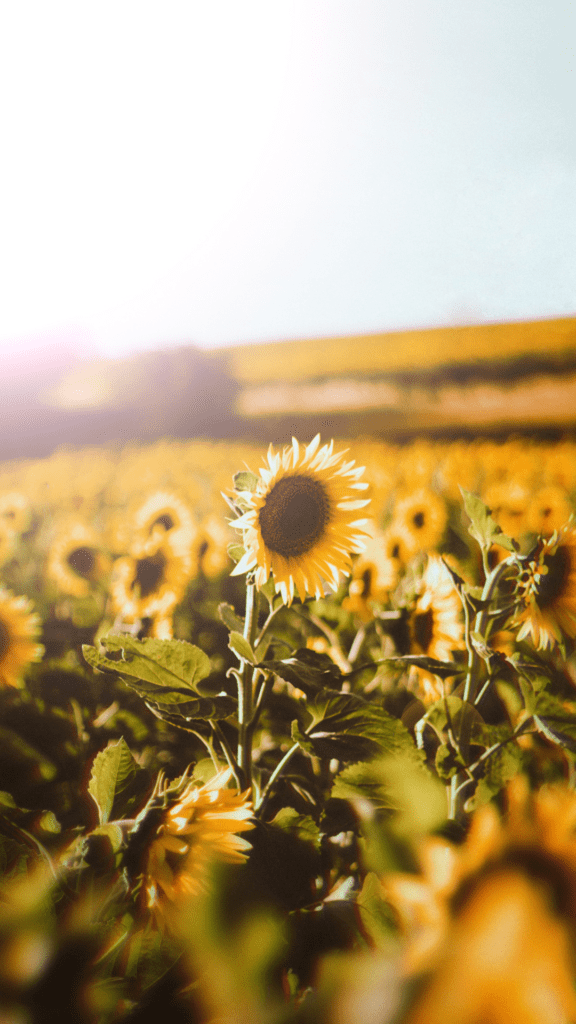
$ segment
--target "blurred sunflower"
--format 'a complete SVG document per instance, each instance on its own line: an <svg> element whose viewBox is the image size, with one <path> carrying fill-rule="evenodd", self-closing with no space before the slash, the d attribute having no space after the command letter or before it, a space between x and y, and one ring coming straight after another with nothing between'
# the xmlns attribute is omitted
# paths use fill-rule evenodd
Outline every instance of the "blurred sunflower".
<svg viewBox="0 0 576 1024"><path fill-rule="evenodd" d="M344 608L356 615L366 623L375 617L371 603L386 600L390 592L397 584L404 562L400 557L401 541L379 530L376 526L369 524L367 531L370 535L366 541L365 550L354 563L348 596L342 602Z"/></svg>
<svg viewBox="0 0 576 1024"><path fill-rule="evenodd" d="M573 509L566 493L562 488L551 485L542 488L534 495L527 508L526 519L528 529L537 534L547 536L551 535L555 530L560 530L568 521Z"/></svg>
<svg viewBox="0 0 576 1024"><path fill-rule="evenodd" d="M196 536L196 529L191 512L184 501L174 493L160 490L151 494L136 510L132 518L133 528L136 535L147 537L155 530L161 529L167 532L175 531L180 534L182 545L188 544L191 548Z"/></svg>
<svg viewBox="0 0 576 1024"><path fill-rule="evenodd" d="M252 845L236 833L253 829L251 801L248 790L244 792L226 788L231 776L231 770L227 768L219 771L209 782L202 786L184 776L175 783L166 786L161 778L149 804L139 818L144 824L150 807L164 807L160 821L146 850L143 866L144 886L148 907L160 918L170 915L181 901L205 891L208 871L212 862L243 863Z"/></svg>
<svg viewBox="0 0 576 1024"><path fill-rule="evenodd" d="M337 589L341 573L349 573L351 569L351 553L362 551L365 520L356 518L358 510L366 506L370 499L359 498L356 492L365 490L369 484L359 480L365 467L355 467L354 461L344 462L345 452L333 454L333 441L319 448L320 434L302 451L296 439L281 452L268 451L268 467L261 470L260 480L254 492L242 492L242 497L249 510L230 524L243 531L246 551L231 575L235 575L254 570L257 588L265 584L272 572L277 592L281 593L285 604L291 604L296 590L303 602L308 594L320 597L324 594L325 581Z"/></svg>
<svg viewBox="0 0 576 1024"><path fill-rule="evenodd" d="M427 551L437 548L444 534L448 518L445 500L429 488L420 488L397 501L394 510L392 528L400 530L405 536L411 550L411 555L417 551Z"/></svg>
<svg viewBox="0 0 576 1024"><path fill-rule="evenodd" d="M17 537L17 535L7 523L0 520L0 565L3 565L12 555Z"/></svg>
<svg viewBox="0 0 576 1024"><path fill-rule="evenodd" d="M568 526L558 533L540 541L535 551L520 575L517 590L520 608L517 620L521 625L517 635L520 640L530 635L538 648L545 649L562 640L563 634L569 637L576 637L576 527Z"/></svg>
<svg viewBox="0 0 576 1024"><path fill-rule="evenodd" d="M484 502L490 509L495 520L505 534L511 537L518 537L528 529L527 514L530 497L530 489L516 478L506 480L490 485L484 489L482 497Z"/></svg>
<svg viewBox="0 0 576 1024"><path fill-rule="evenodd" d="M111 564L109 556L102 549L101 541L97 533L86 522L79 521L62 525L48 552L46 567L47 576L56 584L61 592L77 597L84 597L96 586L104 582L110 570Z"/></svg>
<svg viewBox="0 0 576 1024"><path fill-rule="evenodd" d="M31 514L30 504L29 499L22 493L14 491L0 495L0 519L7 528L18 534L24 532L28 527L30 522Z"/></svg>
<svg viewBox="0 0 576 1024"><path fill-rule="evenodd" d="M475 811L465 842L459 847L439 837L428 837L419 848L420 875L390 874L382 882L384 896L395 911L405 939L404 968L408 975L434 970L431 981L407 1018L410 1024L445 1022L473 1023L480 1020L497 1024L512 1021L524 1024L552 1024L576 1019L576 999L573 986L574 934L576 916L576 793L566 786L546 787L530 795L525 780L519 776L510 783L507 793L508 813L504 820L492 804Z"/></svg>
<svg viewBox="0 0 576 1024"><path fill-rule="evenodd" d="M464 632L461 602L449 573L439 556L430 554L420 583L418 596L408 621L410 641L410 653L424 655L439 661L451 661L454 651L464 648ZM417 684L420 698L426 703L432 703L444 695L441 679L424 669L415 666L411 671L412 677Z"/></svg>
<svg viewBox="0 0 576 1024"><path fill-rule="evenodd" d="M128 555L119 558L114 562L110 593L113 610L126 622L149 618L165 618L170 615L183 596L191 575L191 559L190 552L179 547L170 533L156 532L146 539L135 542Z"/></svg>
<svg viewBox="0 0 576 1024"><path fill-rule="evenodd" d="M24 596L15 596L8 590L0 587L0 684L17 687L23 670L29 663L40 660L44 652L43 646L37 642L41 627L40 617L33 612L33 604Z"/></svg>
<svg viewBox="0 0 576 1024"><path fill-rule="evenodd" d="M216 577L229 568L230 560L227 549L233 538L230 532L229 527L225 520L215 514L211 514L203 519L199 526L198 539L198 560L200 569L203 575L211 579Z"/></svg>

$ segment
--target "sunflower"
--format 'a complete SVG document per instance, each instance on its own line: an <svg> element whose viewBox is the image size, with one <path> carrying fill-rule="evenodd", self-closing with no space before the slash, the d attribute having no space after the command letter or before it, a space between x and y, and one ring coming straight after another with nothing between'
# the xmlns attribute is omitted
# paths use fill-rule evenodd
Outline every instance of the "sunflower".
<svg viewBox="0 0 576 1024"><path fill-rule="evenodd" d="M372 603L384 601L397 584L404 562L400 556L402 541L399 537L379 531L377 527L370 524L368 528L370 534L363 553L359 556L354 565L349 590L349 596L342 601L343 607L366 622L374 618Z"/></svg>
<svg viewBox="0 0 576 1024"><path fill-rule="evenodd" d="M228 547L232 540L228 525L221 517L211 514L203 519L199 527L199 542L197 546L199 567L204 576L208 578L215 578L230 567L230 558L228 551Z"/></svg>
<svg viewBox="0 0 576 1024"><path fill-rule="evenodd" d="M3 520L6 526L17 534L25 531L29 525L30 521L30 503L27 497L23 494L19 492L9 492L0 496L0 520Z"/></svg>
<svg viewBox="0 0 576 1024"><path fill-rule="evenodd" d="M180 548L170 533L154 532L146 539L135 542L128 555L118 558L114 564L110 592L113 609L126 623L141 619L159 617L163 619L170 615L183 596L191 573L191 557L189 551Z"/></svg>
<svg viewBox="0 0 576 1024"><path fill-rule="evenodd" d="M518 584L518 595L521 609L516 621L521 624L518 634L519 641L530 634L537 648L545 649L562 640L563 634L569 637L576 637L576 527L567 525L560 533L555 533L549 538L541 540L520 576Z"/></svg>
<svg viewBox="0 0 576 1024"><path fill-rule="evenodd" d="M399 529L405 536L410 547L412 554L418 551L427 551L438 547L446 527L448 516L446 505L443 499L429 488L421 488L396 502L392 525L392 529Z"/></svg>
<svg viewBox="0 0 576 1024"><path fill-rule="evenodd" d="M337 589L340 573L349 573L352 567L351 553L363 550L363 527L366 521L357 517L358 510L366 506L370 499L359 498L356 492L365 490L369 485L359 480L365 467L355 467L354 461L344 462L345 452L333 454L333 442L319 448L320 434L302 451L296 439L281 452L268 451L268 468L261 469L261 477L254 492L242 492L241 497L249 510L230 524L243 531L246 551L231 575L254 570L257 587L264 585L272 572L276 591L281 593L285 604L291 604L296 590L303 602L307 593L319 597L324 595L325 581Z"/></svg>
<svg viewBox="0 0 576 1024"><path fill-rule="evenodd" d="M12 555L17 537L17 535L5 521L0 520L0 565L4 565L9 560Z"/></svg>
<svg viewBox="0 0 576 1024"><path fill-rule="evenodd" d="M482 497L484 502L490 509L495 520L505 534L511 537L519 537L527 528L527 513L530 497L530 492L528 487L516 479L508 479L488 486L484 489Z"/></svg>
<svg viewBox="0 0 576 1024"><path fill-rule="evenodd" d="M562 488L553 485L549 485L540 489L534 496L527 509L527 526L533 532L540 535L549 536L556 530L561 529L567 522L573 510L567 495Z"/></svg>
<svg viewBox="0 0 576 1024"><path fill-rule="evenodd" d="M58 535L49 550L46 568L47 575L54 581L62 592L77 597L86 597L91 589L104 581L110 570L110 559L102 549L101 541L97 533L87 524L81 521L62 526Z"/></svg>
<svg viewBox="0 0 576 1024"><path fill-rule="evenodd" d="M461 603L449 573L439 556L430 555L419 586L419 594L408 621L411 653L426 656L439 661L450 661L455 650L464 649L464 634ZM421 691L420 695L425 703L431 703L443 696L443 689L439 678L418 666L412 669L412 676Z"/></svg>
<svg viewBox="0 0 576 1024"><path fill-rule="evenodd" d="M45 650L37 641L41 626L40 617L33 612L33 604L25 596L15 596L8 590L0 587L0 684L17 687L23 670L31 662L40 660Z"/></svg>
<svg viewBox="0 0 576 1024"><path fill-rule="evenodd" d="M420 874L390 874L382 880L383 895L394 910L405 938L404 971L408 975L435 970L430 985L407 1018L410 1024L479 1021L545 1024L576 1019L576 999L573 988L574 928L576 921L576 793L566 786L549 786L531 795L523 777L517 776L507 789L508 814L503 819L492 804L475 811L466 840L459 846L439 837L429 837L421 843L418 855Z"/></svg>
<svg viewBox="0 0 576 1024"><path fill-rule="evenodd" d="M186 504L174 493L160 490L153 493L136 509L133 518L134 531L137 535L148 536L155 530L174 531L181 535L182 542L192 546L196 536L196 528L190 511Z"/></svg>
<svg viewBox="0 0 576 1024"><path fill-rule="evenodd" d="M251 847L249 842L237 834L254 828L249 790L243 792L226 788L232 774L230 769L221 769L206 785L200 786L185 775L175 783L167 785L160 779L152 798L137 821L144 825L152 807L164 806L160 820L146 849L143 868L144 884L148 907L160 918L170 914L181 901L205 891L209 867L212 862L243 863Z"/></svg>

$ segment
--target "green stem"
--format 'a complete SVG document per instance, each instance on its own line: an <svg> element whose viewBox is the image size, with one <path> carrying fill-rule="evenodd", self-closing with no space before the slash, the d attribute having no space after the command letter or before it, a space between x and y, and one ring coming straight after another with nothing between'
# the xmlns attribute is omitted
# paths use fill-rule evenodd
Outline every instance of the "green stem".
<svg viewBox="0 0 576 1024"><path fill-rule="evenodd" d="M484 637L490 618L491 604L501 579L517 559L517 555L512 555L496 566L487 576L481 597L483 607L477 612L474 624L474 631ZM468 653L468 663L463 695L463 702L474 703L479 689L482 659L471 639L469 611L465 609L465 640ZM471 781L466 772L458 772L451 780L449 806L449 817L455 819L462 814L462 789ZM462 711L458 740L458 746L464 759L468 758L468 745L463 734L466 717Z"/></svg>
<svg viewBox="0 0 576 1024"><path fill-rule="evenodd" d="M495 567L486 580L481 599L485 606L477 613L473 630L483 636L487 627L490 616L490 605L497 587L505 573L516 561L516 555L512 555ZM473 644L468 643L468 668L463 697L464 701L473 702L475 698L479 681L479 671L481 658Z"/></svg>
<svg viewBox="0 0 576 1024"><path fill-rule="evenodd" d="M253 715L253 665L241 658L238 688L239 703L238 708L239 727L237 760L247 787L252 787L252 751L251 747L252 733L250 726ZM244 637L253 649L255 643L258 617L259 595L254 582L248 582L246 594L246 611L244 629Z"/></svg>
<svg viewBox="0 0 576 1024"><path fill-rule="evenodd" d="M228 764L231 769L238 789L240 790L245 788L243 777L228 741L219 723L211 719L210 723L212 727L213 731L221 746Z"/></svg>
<svg viewBox="0 0 576 1024"><path fill-rule="evenodd" d="M273 786L279 776L299 748L299 744L295 743L287 752L280 761L272 773L263 791L255 810L262 812L268 799Z"/></svg>

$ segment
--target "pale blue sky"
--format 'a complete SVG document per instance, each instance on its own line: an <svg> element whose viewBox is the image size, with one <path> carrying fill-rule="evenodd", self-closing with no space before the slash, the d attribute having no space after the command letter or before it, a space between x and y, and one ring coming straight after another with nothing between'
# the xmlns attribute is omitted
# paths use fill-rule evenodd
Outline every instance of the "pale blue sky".
<svg viewBox="0 0 576 1024"><path fill-rule="evenodd" d="M569 0L281 0L107 0L97 3L18 0L0 12L0 346L61 343L111 355L190 342L204 346L462 323L571 315L576 313L576 13Z"/></svg>

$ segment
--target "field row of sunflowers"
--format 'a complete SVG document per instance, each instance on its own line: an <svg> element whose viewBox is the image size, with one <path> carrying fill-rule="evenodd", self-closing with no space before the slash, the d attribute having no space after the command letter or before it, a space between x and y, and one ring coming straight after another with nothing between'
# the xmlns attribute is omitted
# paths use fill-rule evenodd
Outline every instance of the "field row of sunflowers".
<svg viewBox="0 0 576 1024"><path fill-rule="evenodd" d="M576 442L420 442L401 447L368 439L326 444L318 438L265 452L249 444L170 440L147 446L58 452L48 459L0 465L0 773L0 1005L6 1021L145 1021L161 1013L170 1021L506 1021L567 1021L575 1018L576 893L576 526Z"/></svg>

